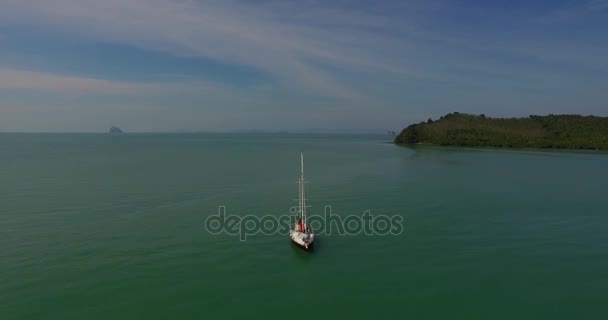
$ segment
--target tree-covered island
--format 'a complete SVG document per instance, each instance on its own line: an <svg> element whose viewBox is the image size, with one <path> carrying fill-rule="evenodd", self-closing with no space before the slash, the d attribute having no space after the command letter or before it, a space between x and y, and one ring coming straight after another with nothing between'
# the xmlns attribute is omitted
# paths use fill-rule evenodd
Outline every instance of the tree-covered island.
<svg viewBox="0 0 608 320"><path fill-rule="evenodd" d="M394 142L398 144L429 144L455 146L476 146L499 147L528 148L556 148L579 149L608 149L608 117L569 115L552 115L542 116L532 115L526 118L491 118L484 115L474 115L455 112L446 115L435 121L430 119L426 122L411 125L406 128L395 138Z"/></svg>

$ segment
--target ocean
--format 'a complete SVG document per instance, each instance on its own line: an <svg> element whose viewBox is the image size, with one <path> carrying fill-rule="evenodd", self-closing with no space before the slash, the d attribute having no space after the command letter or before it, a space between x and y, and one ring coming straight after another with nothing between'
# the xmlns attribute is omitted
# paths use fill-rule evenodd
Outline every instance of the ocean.
<svg viewBox="0 0 608 320"><path fill-rule="evenodd" d="M383 135L239 134L0 134L0 319L242 319L382 319L608 319L608 154L599 152L487 149L424 146L406 147L388 143L392 138ZM207 219L223 210L226 216L244 217L287 216L297 200L300 152L304 154L309 217L323 217L328 207L338 217L364 215L399 217L402 229L397 233L377 234L362 232L319 234L313 252L306 252L291 244L285 232L249 234L244 241L237 235L206 230Z"/></svg>

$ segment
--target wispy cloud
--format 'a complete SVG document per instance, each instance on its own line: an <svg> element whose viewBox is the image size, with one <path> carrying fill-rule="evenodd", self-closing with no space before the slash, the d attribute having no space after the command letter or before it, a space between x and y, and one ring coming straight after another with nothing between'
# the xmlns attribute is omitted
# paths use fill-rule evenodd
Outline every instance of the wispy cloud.
<svg viewBox="0 0 608 320"><path fill-rule="evenodd" d="M8 11L49 26L89 37L93 36L178 55L203 56L222 61L251 66L270 73L278 78L279 83L287 83L342 97L359 96L358 92L341 84L333 74L314 64L310 60L352 65L365 69L390 68L384 65L365 48L364 42L375 38L369 28L383 28L388 22L381 18L362 13L338 11L316 2L307 3L305 12L300 10L302 5L269 2L260 4L226 1L197 2L193 1L149 0L102 1L90 0L57 0L52 2L36 0L28 1L16 1L8 0Z"/></svg>
<svg viewBox="0 0 608 320"><path fill-rule="evenodd" d="M216 0L0 0L2 23L29 31L44 29L44 34L66 36L69 41L118 45L149 54L171 59L204 61L252 71L256 88L231 85L232 71L217 84L212 73L199 67L197 76L210 82L187 79L170 82L165 79L158 82L136 82L79 73L51 73L27 66L27 57L12 60L25 63L0 68L0 88L8 88L49 92L77 92L108 93L113 95L209 91L214 93L200 100L178 103L187 104L221 105L229 113L253 105L261 123L282 111L282 120L293 119L296 112L304 107L316 106L326 112L319 116L331 121L344 120L349 111L365 120L375 117L377 123L401 122L394 114L425 114L430 107L437 113L452 111L454 106L526 103L521 109L530 108L540 91L550 97L562 96L578 87L578 92L597 93L606 79L608 46L602 37L606 33L608 24L600 21L606 13L606 0L573 1L567 0L529 4L524 2L503 8L495 3L445 0L371 1L342 2L312 0L286 1ZM354 116L349 121L359 126Z"/></svg>
<svg viewBox="0 0 608 320"><path fill-rule="evenodd" d="M153 83L135 82L111 80L44 72L21 70L12 68L0 67L0 89L19 90L25 90L41 92L78 93L85 94L92 93L115 94L134 94L169 93L206 92L218 90L217 85L208 83L198 82L192 82L180 84L175 82L169 83Z"/></svg>
<svg viewBox="0 0 608 320"><path fill-rule="evenodd" d="M563 54L554 48L569 43L545 39L540 40L531 25L524 40L504 38L499 43L483 35L491 31L456 28L447 29L436 21L438 13L459 8L449 1L437 1L430 5L420 1L410 1L400 4L378 4L384 11L380 12L335 6L323 1L252 1L134 0L28 0L5 0L4 18L24 20L88 37L95 37L182 56L202 56L221 61L253 67L276 76L277 83L315 92L324 92L335 96L360 98L362 93L338 72L325 68L345 69L362 76L382 73L389 77L400 76L427 79L447 79L455 77L440 67L453 61L476 60L470 54L515 54L540 59L562 58ZM530 24L525 16L506 13L501 20ZM606 0L590 0L589 7L601 9L606 5ZM394 17L387 13L392 5L399 14ZM548 50L538 49L538 45L548 47ZM450 52L458 57L451 59Z"/></svg>

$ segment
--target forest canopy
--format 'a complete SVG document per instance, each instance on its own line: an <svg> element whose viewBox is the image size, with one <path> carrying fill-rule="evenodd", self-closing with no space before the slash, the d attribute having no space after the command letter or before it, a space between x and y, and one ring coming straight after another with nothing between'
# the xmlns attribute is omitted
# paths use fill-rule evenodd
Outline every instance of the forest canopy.
<svg viewBox="0 0 608 320"><path fill-rule="evenodd" d="M483 114L475 115L455 112L446 115L435 121L429 118L427 121L411 125L404 129L395 139L396 144L429 144L459 146L475 146L529 148L556 148L579 149L608 149L608 117L572 115L549 115L545 116L531 115L526 118L495 118L487 117Z"/></svg>

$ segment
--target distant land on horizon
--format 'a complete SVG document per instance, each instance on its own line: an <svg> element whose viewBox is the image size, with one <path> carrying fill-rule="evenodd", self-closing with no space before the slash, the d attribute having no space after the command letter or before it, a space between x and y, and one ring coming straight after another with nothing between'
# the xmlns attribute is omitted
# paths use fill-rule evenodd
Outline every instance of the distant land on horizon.
<svg viewBox="0 0 608 320"><path fill-rule="evenodd" d="M121 128L120 130L120 128L116 126L112 126L109 130L109 133L114 134L124 133L123 132Z"/></svg>
<svg viewBox="0 0 608 320"><path fill-rule="evenodd" d="M393 141L397 144L427 144L451 146L492 147L521 148L542 148L608 150L608 117L572 115L555 115L551 114L546 116L532 115L525 118L492 118L487 116L453 112L441 117L435 121L429 118L426 122L411 125L402 130Z"/></svg>

